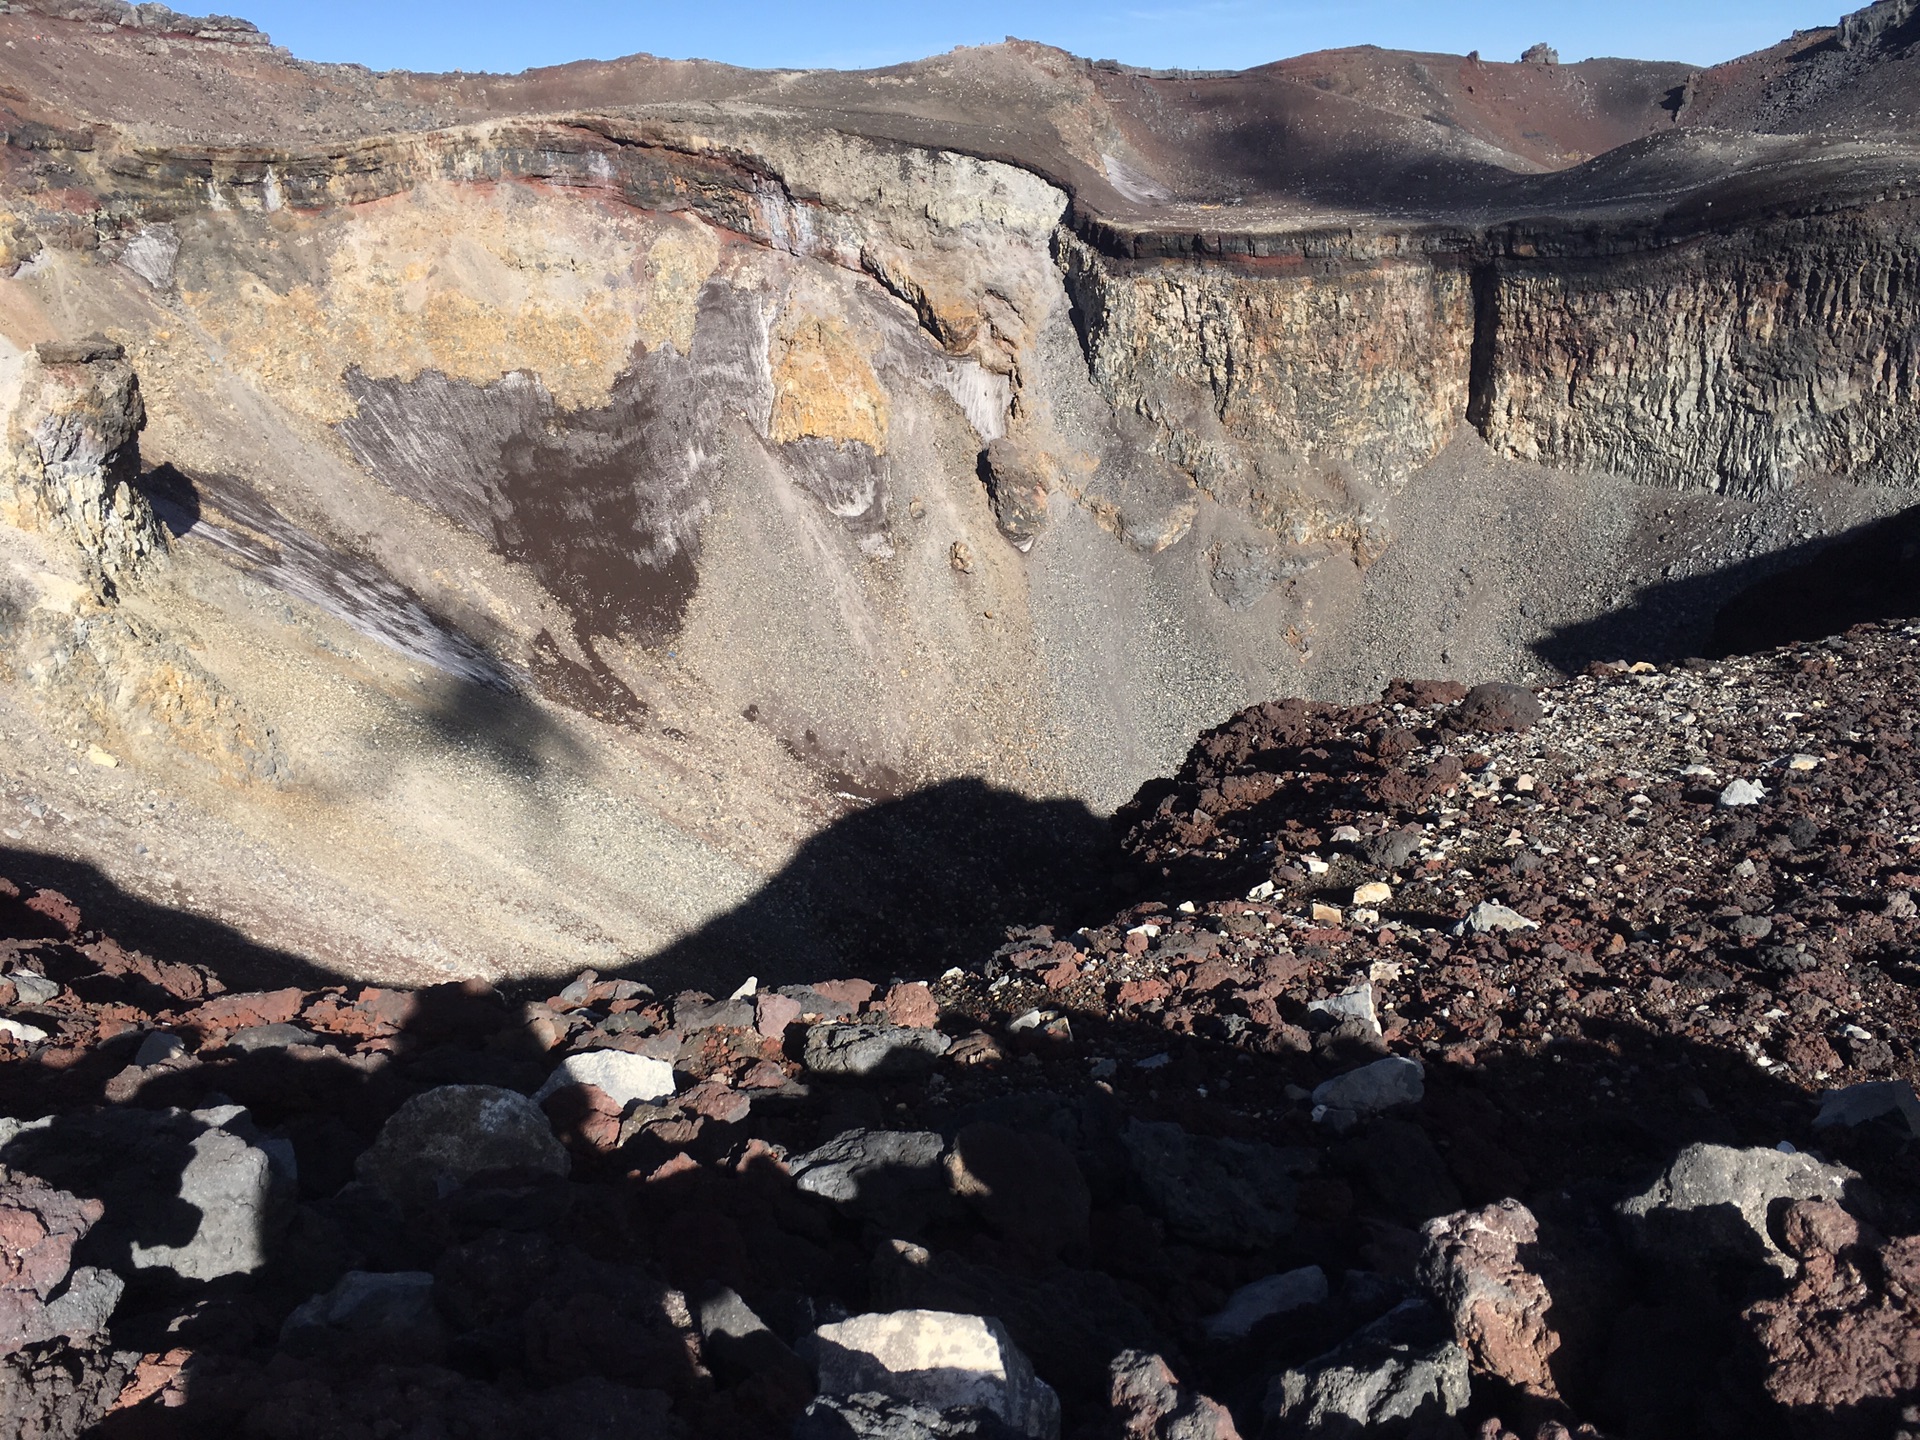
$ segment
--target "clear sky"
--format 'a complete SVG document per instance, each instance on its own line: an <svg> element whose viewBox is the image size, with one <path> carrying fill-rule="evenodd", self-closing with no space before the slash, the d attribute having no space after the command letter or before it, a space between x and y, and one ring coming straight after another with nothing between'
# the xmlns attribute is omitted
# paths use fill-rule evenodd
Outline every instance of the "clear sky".
<svg viewBox="0 0 1920 1440"><path fill-rule="evenodd" d="M591 0L234 0L205 6L176 1L176 9L222 9L245 16L304 59L361 62L378 69L511 71L583 58L609 58L641 51L674 58L705 58L758 67L876 67L1014 35L1057 45L1082 55L1156 67L1241 68L1318 49L1357 44L1461 53L1478 48L1488 59L1512 59L1536 40L1553 44L1565 60L1606 55L1712 64L1839 18L1838 0L1349 0L972 0L965 4L930 4L913 0L647 0L643 3Z"/></svg>

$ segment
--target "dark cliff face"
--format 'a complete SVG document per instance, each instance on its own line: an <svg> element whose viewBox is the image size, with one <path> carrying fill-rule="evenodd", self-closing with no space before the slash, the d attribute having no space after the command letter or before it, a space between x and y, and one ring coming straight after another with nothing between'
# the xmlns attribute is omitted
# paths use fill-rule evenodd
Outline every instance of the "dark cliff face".
<svg viewBox="0 0 1920 1440"><path fill-rule="evenodd" d="M195 753L275 755L271 789L332 814L342 840L310 859L354 895L454 874L446 903L479 953L650 950L715 911L843 806L962 775L1108 807L1179 755L1193 730L1274 693L1357 697L1406 667L1482 678L1584 664L1593 646L1700 649L1732 591L1764 578L1777 550L1909 504L1914 316L1910 202L1920 151L1909 132L1845 133L1815 99L1836 84L1901 114L1907 23L1882 6L1857 25L1709 72L1631 61L1514 64L1356 49L1216 77L1140 72L1013 41L875 73L772 75L639 58L502 77L385 75L299 62L253 38L0 14L0 257L8 347L100 329L125 348L152 417L144 449L178 531L167 573L89 610L53 559L11 536L1 602L42 638L10 672L32 729L162 767L184 716L215 714L237 739ZM258 821L260 765L214 761L223 804ZM529 873L543 889L524 934L503 895ZM470 766L511 775L519 805L491 805ZM513 878L451 835L490 833Z"/></svg>

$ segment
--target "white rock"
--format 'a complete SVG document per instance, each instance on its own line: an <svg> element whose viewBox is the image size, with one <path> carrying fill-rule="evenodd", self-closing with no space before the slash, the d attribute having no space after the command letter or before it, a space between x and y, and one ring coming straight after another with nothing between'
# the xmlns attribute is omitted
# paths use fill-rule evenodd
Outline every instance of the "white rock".
<svg viewBox="0 0 1920 1440"><path fill-rule="evenodd" d="M833 1396L877 1393L942 1409L982 1407L1034 1440L1054 1440L1060 1429L1059 1401L1053 1390L1035 1377L1032 1367L996 1319L930 1310L905 1310L888 1313L869 1313L817 1328L802 1344L804 1356L815 1364L821 1393Z"/></svg>
<svg viewBox="0 0 1920 1440"><path fill-rule="evenodd" d="M1358 829L1351 825L1342 825L1333 831L1330 838L1332 843L1358 844L1362 838Z"/></svg>
<svg viewBox="0 0 1920 1440"><path fill-rule="evenodd" d="M1390 902L1393 895L1392 886L1383 882L1376 881L1363 884L1355 888L1352 898L1352 903L1357 906L1375 906Z"/></svg>
<svg viewBox="0 0 1920 1440"><path fill-rule="evenodd" d="M1732 808L1758 804L1766 795L1766 788L1757 782L1742 778L1733 781L1721 791L1717 802L1721 807Z"/></svg>
<svg viewBox="0 0 1920 1440"><path fill-rule="evenodd" d="M1320 1266L1308 1266L1267 1277L1244 1286L1232 1294L1224 1307L1204 1322L1207 1335L1216 1342L1245 1338L1261 1322L1272 1316L1323 1302L1330 1293L1326 1276Z"/></svg>
<svg viewBox="0 0 1920 1440"><path fill-rule="evenodd" d="M568 1055L534 1095L536 1103L562 1088L574 1085L589 1085L599 1089L622 1108L635 1101L652 1101L671 1096L675 1089L672 1066L665 1060L614 1050L596 1050Z"/></svg>
<svg viewBox="0 0 1920 1440"><path fill-rule="evenodd" d="M1821 762L1819 757L1804 753L1796 753L1789 758L1787 765L1790 770L1797 771L1810 771L1818 767Z"/></svg>
<svg viewBox="0 0 1920 1440"><path fill-rule="evenodd" d="M739 1000L752 998L756 995L758 985L757 976L749 976L742 984L733 991L729 997L730 1000Z"/></svg>
<svg viewBox="0 0 1920 1440"><path fill-rule="evenodd" d="M1335 996L1309 1002L1309 1012L1323 1013L1340 1020L1351 1018L1360 1020L1370 1033L1377 1035L1382 1033L1375 1005L1372 983L1364 983Z"/></svg>
<svg viewBox="0 0 1920 1440"><path fill-rule="evenodd" d="M1538 923L1521 915L1505 905L1484 901L1475 905L1465 918L1453 928L1453 935L1462 936L1468 933L1510 932L1518 930L1538 928Z"/></svg>
<svg viewBox="0 0 1920 1440"><path fill-rule="evenodd" d="M0 1032L9 1035L22 1044L36 1044L46 1041L49 1037L49 1033L41 1028L19 1021L8 1018L0 1018Z"/></svg>

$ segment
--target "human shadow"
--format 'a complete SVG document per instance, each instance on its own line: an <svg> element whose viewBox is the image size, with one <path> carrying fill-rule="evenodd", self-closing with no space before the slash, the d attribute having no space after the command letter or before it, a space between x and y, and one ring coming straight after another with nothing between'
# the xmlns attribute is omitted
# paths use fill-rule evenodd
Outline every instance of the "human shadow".
<svg viewBox="0 0 1920 1440"><path fill-rule="evenodd" d="M711 986L719 976L733 983L753 974L764 985L782 985L846 975L924 979L1002 944L1008 925L1072 926L1097 917L1102 903L1111 901L1125 867L1108 822L1074 799L1034 800L973 777L944 781L852 811L801 844L789 862L737 907L623 971L662 989Z"/></svg>

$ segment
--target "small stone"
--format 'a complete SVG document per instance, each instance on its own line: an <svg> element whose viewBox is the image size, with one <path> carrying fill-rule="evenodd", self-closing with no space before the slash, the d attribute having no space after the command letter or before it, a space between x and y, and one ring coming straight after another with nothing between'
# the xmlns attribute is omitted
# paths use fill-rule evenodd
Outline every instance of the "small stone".
<svg viewBox="0 0 1920 1440"><path fill-rule="evenodd" d="M782 1040L788 1027L800 1019L804 1009L800 1001L784 993L761 991L754 996L755 1012L755 1028L764 1038L776 1041Z"/></svg>
<svg viewBox="0 0 1920 1440"><path fill-rule="evenodd" d="M1758 941L1767 938L1773 932L1773 924L1770 918L1755 916L1740 916L1732 921L1729 927L1731 931L1738 939Z"/></svg>
<svg viewBox="0 0 1920 1440"><path fill-rule="evenodd" d="M938 1024L940 1006L925 983L901 983L891 987L879 1004L879 1008L891 1023L902 1027L930 1029Z"/></svg>
<svg viewBox="0 0 1920 1440"><path fill-rule="evenodd" d="M1344 916L1340 908L1315 901L1310 907L1309 918L1317 925L1336 927L1342 923Z"/></svg>
<svg viewBox="0 0 1920 1440"><path fill-rule="evenodd" d="M1316 1111L1342 1111L1361 1117L1380 1113L1399 1106L1419 1103L1424 1098L1424 1073L1418 1061L1404 1056L1389 1056L1323 1082L1312 1091L1312 1102Z"/></svg>
<svg viewBox="0 0 1920 1440"><path fill-rule="evenodd" d="M1767 793L1765 787L1756 781L1742 778L1733 781L1720 792L1717 802L1720 807L1731 808L1755 805L1761 802Z"/></svg>
<svg viewBox="0 0 1920 1440"><path fill-rule="evenodd" d="M1482 901L1474 906L1463 920L1453 927L1452 933L1457 936L1473 933L1508 932L1539 928L1538 922L1527 918L1507 906L1493 902Z"/></svg>
<svg viewBox="0 0 1920 1440"><path fill-rule="evenodd" d="M938 1030L904 1027L882 1022L862 1022L847 1024L823 1024L808 1028L803 1050L803 1064L813 1073L830 1076L889 1077L926 1073L951 1046L951 1041Z"/></svg>
<svg viewBox="0 0 1920 1440"><path fill-rule="evenodd" d="M1356 1019L1367 1032L1376 1036L1383 1032L1376 1011L1373 986L1369 981L1363 983L1338 995L1309 1002L1308 1010L1313 1013L1326 1014L1338 1020Z"/></svg>
<svg viewBox="0 0 1920 1440"><path fill-rule="evenodd" d="M592 1050L566 1056L533 1096L536 1104L566 1086L591 1086L603 1092L619 1110L636 1101L649 1102L673 1096L675 1088L672 1064L664 1060L617 1050Z"/></svg>
<svg viewBox="0 0 1920 1440"><path fill-rule="evenodd" d="M317 1037L304 1027L291 1023L279 1023L244 1027L228 1034L224 1047L248 1053L311 1046L319 1043Z"/></svg>
<svg viewBox="0 0 1920 1440"><path fill-rule="evenodd" d="M164 1063L184 1053L186 1047L180 1037L170 1032L155 1030L147 1033L136 1050L130 1063L137 1068L146 1068Z"/></svg>
<svg viewBox="0 0 1920 1440"><path fill-rule="evenodd" d="M10 1036L19 1043L25 1045L40 1044L49 1039L49 1032L39 1027L20 1021L9 1018L0 1018L0 1033Z"/></svg>
<svg viewBox="0 0 1920 1440"><path fill-rule="evenodd" d="M1222 1342L1244 1339L1262 1322L1274 1316L1325 1302L1329 1293L1327 1278L1321 1267L1314 1265L1283 1272L1245 1285L1232 1294L1223 1308L1203 1323L1209 1339Z"/></svg>
<svg viewBox="0 0 1920 1440"><path fill-rule="evenodd" d="M1357 906L1376 906L1390 902L1393 897L1392 885L1379 881L1362 884L1354 889L1352 903Z"/></svg>
<svg viewBox="0 0 1920 1440"><path fill-rule="evenodd" d="M1493 682L1473 687L1448 717L1458 728L1489 733L1520 733L1530 729L1544 718L1544 709L1538 698L1524 687L1500 682Z"/></svg>
<svg viewBox="0 0 1920 1440"><path fill-rule="evenodd" d="M717 1079L711 1079L689 1088L678 1100L679 1105L685 1110L721 1124L738 1124L747 1118L751 1109L751 1097Z"/></svg>
<svg viewBox="0 0 1920 1440"><path fill-rule="evenodd" d="M1803 772L1815 770L1821 762L1819 757L1804 753L1796 753L1788 759L1787 766L1790 770Z"/></svg>
<svg viewBox="0 0 1920 1440"><path fill-rule="evenodd" d="M848 1396L875 1393L946 1410L973 1406L988 1411L1033 1440L1055 1440L1061 1427L1058 1396L1034 1375L1031 1365L996 1319L927 1309L864 1314L818 1328L801 1344L802 1355L814 1363L823 1395Z"/></svg>
<svg viewBox="0 0 1920 1440"><path fill-rule="evenodd" d="M1333 830L1330 837L1331 842L1337 844L1358 844L1361 839L1361 832L1353 825L1342 825Z"/></svg>

